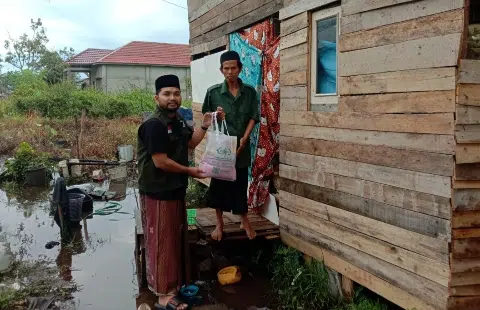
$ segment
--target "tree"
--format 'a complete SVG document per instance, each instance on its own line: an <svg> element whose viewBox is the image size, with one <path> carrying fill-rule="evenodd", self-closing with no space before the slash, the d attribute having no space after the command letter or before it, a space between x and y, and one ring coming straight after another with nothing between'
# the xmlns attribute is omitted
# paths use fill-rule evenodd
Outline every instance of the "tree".
<svg viewBox="0 0 480 310"><path fill-rule="evenodd" d="M46 45L49 41L46 31L40 18L35 21L30 19L30 27L32 31L31 36L24 34L17 39L10 37L5 42L5 48L7 51L5 61L20 71L27 70L37 74L42 74L45 81L50 84L61 82L63 78L63 71L68 65L64 62L74 55L74 50L66 47L57 51L48 49Z"/></svg>
<svg viewBox="0 0 480 310"><path fill-rule="evenodd" d="M31 38L26 34L24 34L17 39L12 38L11 35L5 42L4 46L7 51L5 61L19 70L29 69L30 70L37 71L40 69L39 62L42 55L47 50L46 45L49 41L46 35L46 31L39 17L35 22L32 18L30 22L31 23L30 27L33 32Z"/></svg>
<svg viewBox="0 0 480 310"><path fill-rule="evenodd" d="M46 50L40 58L39 65L42 69L43 79L49 84L53 84L61 82L63 78L63 71L69 66L64 62L74 55L74 50L71 48L65 48L58 51L52 51Z"/></svg>

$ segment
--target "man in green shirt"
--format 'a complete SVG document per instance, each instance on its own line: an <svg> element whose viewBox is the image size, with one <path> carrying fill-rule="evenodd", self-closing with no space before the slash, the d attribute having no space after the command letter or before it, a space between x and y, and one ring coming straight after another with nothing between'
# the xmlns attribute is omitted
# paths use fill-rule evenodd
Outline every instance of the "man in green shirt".
<svg viewBox="0 0 480 310"><path fill-rule="evenodd" d="M225 114L225 118L229 134L237 137L236 182L215 179L211 180L208 197L208 206L216 210L217 223L216 228L212 233L212 239L219 241L222 237L224 224L223 219L223 212L230 212L242 216L242 226L250 240L255 238L256 234L247 217L248 209L248 168L251 163L249 136L255 125L259 120L259 103L256 91L252 86L243 83L239 76L242 69L242 64L238 53L234 51L227 51L220 56L221 65L220 69L225 78L225 82L213 86L208 89L202 108L202 113L214 112L221 108Z"/></svg>

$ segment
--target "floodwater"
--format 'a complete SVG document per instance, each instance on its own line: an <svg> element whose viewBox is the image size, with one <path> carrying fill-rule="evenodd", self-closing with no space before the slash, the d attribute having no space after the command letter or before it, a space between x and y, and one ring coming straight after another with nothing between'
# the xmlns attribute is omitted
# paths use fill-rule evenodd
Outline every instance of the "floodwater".
<svg viewBox="0 0 480 310"><path fill-rule="evenodd" d="M0 230L10 244L12 252L20 255L26 260L35 260L44 257L52 260L59 268L59 276L65 280L74 282L81 288L73 296L74 309L83 310L104 310L135 309L135 296L137 292L137 287L134 263L134 211L137 206L134 189L128 189L125 199L121 200L122 211L130 214L117 214L102 216L96 215L81 222L82 226L74 247L63 248L59 245L49 250L45 248L45 244L50 241L60 241L60 231L50 215L50 204L48 200L48 191L29 190L16 197L7 195L5 191L0 190ZM106 202L94 202L94 209L103 208Z"/></svg>

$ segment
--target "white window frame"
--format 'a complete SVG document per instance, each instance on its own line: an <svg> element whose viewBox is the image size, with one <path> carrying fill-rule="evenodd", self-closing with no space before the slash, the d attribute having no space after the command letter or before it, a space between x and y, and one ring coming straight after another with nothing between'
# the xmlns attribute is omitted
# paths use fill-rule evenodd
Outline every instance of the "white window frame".
<svg viewBox="0 0 480 310"><path fill-rule="evenodd" d="M341 7L339 6L317 11L312 13L310 57L310 69L311 74L310 79L310 101L311 105L325 105L338 104L339 92L338 90L339 86L338 82L339 54L338 48L340 29ZM337 15L337 23L336 27L337 31L337 79L336 87L337 87L336 93L328 94L316 94L317 88L317 21L329 18Z"/></svg>

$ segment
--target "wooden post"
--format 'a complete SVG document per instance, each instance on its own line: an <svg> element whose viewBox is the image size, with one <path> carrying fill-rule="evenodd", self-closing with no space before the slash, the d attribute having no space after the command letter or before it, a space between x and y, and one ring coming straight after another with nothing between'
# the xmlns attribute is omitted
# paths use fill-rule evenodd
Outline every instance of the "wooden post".
<svg viewBox="0 0 480 310"><path fill-rule="evenodd" d="M78 118L75 114L74 118L75 122L76 142L76 146L77 158L80 158L79 140L78 122ZM69 173L70 171L70 166L69 168Z"/></svg>
<svg viewBox="0 0 480 310"><path fill-rule="evenodd" d="M78 158L81 159L83 158L83 153L81 145L82 145L82 139L84 127L85 117L86 119L86 112L83 108L80 123L80 133L78 139Z"/></svg>
<svg viewBox="0 0 480 310"><path fill-rule="evenodd" d="M306 254L304 254L304 259L306 263L307 264L311 264L313 259L312 257Z"/></svg>
<svg viewBox="0 0 480 310"><path fill-rule="evenodd" d="M344 297L347 301L351 301L353 297L354 291L353 285L353 281L347 277L343 275L341 277L341 282L342 290Z"/></svg>

